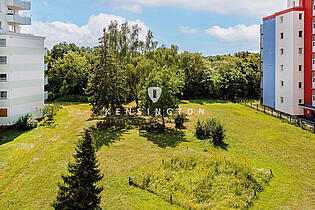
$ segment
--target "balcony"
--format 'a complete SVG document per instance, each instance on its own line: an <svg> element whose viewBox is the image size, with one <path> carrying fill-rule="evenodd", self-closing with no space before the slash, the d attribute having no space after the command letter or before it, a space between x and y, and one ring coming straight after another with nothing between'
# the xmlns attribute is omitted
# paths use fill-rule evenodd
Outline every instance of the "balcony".
<svg viewBox="0 0 315 210"><path fill-rule="evenodd" d="M48 78L46 76L44 79L44 84L45 86L48 85Z"/></svg>
<svg viewBox="0 0 315 210"><path fill-rule="evenodd" d="M44 71L47 71L48 69L48 64L45 63L44 66Z"/></svg>
<svg viewBox="0 0 315 210"><path fill-rule="evenodd" d="M6 3L9 9L18 10L30 10L31 8L31 3L30 1L22 0L6 0Z"/></svg>
<svg viewBox="0 0 315 210"><path fill-rule="evenodd" d="M8 13L7 16L7 20L8 24L15 25L31 25L31 17L21 16L10 13Z"/></svg>
<svg viewBox="0 0 315 210"><path fill-rule="evenodd" d="M44 48L44 56L48 56L48 49L46 48Z"/></svg>
<svg viewBox="0 0 315 210"><path fill-rule="evenodd" d="M44 94L44 100L47 100L48 98L48 91L45 91Z"/></svg>

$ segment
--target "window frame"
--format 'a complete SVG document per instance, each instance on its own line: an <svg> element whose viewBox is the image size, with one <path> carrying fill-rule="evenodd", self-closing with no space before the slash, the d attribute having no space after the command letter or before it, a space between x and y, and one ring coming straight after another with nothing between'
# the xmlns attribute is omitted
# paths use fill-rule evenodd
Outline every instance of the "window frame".
<svg viewBox="0 0 315 210"><path fill-rule="evenodd" d="M1 59L0 61L0 65L4 65L8 64L8 56L0 56L0 60L1 58L5 58L5 62L1 62Z"/></svg>
<svg viewBox="0 0 315 210"><path fill-rule="evenodd" d="M0 47L7 47L7 39L0 38ZM2 45L2 41L4 41L4 45Z"/></svg>
<svg viewBox="0 0 315 210"><path fill-rule="evenodd" d="M0 100L8 100L9 96L8 90L0 90ZM2 97L2 92L6 92L6 98Z"/></svg>
<svg viewBox="0 0 315 210"><path fill-rule="evenodd" d="M6 107L0 107L0 113L2 109L3 110L6 110L6 116L1 116L0 114L0 118L7 118L9 115L9 109Z"/></svg>
<svg viewBox="0 0 315 210"><path fill-rule="evenodd" d="M0 81L1 83L6 82L8 82L8 73L4 72L1 72L0 75ZM6 75L6 80L2 80L1 77L1 75Z"/></svg>

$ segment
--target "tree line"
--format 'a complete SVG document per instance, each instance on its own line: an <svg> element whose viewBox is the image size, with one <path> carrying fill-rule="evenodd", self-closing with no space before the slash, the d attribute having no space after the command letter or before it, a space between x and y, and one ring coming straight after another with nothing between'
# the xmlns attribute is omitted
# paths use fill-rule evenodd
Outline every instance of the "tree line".
<svg viewBox="0 0 315 210"><path fill-rule="evenodd" d="M46 59L49 69L46 74L49 80L48 88L50 100L79 101L89 101L93 106L93 110L96 114L106 106L115 108L120 107L126 102L136 101L137 107L142 103L148 103L146 91L148 87L159 85L163 87L163 95L166 101L171 101L173 105L176 100L193 99L224 99L229 100L237 98L259 98L260 92L260 54L245 52L241 52L234 55L226 55L205 57L198 53L180 52L178 47L174 45L168 47L164 45L158 46L158 42L154 40L153 32L148 32L144 41L139 38L141 30L137 25L130 25L126 22L120 25L116 22L112 22L105 30L99 41L99 46L93 48L79 47L74 44L62 43L53 46Z"/></svg>

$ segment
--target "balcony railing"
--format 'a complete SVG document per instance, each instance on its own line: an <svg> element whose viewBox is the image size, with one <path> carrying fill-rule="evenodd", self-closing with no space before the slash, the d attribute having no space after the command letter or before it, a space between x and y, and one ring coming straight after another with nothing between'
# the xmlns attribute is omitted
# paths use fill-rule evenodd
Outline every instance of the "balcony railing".
<svg viewBox="0 0 315 210"><path fill-rule="evenodd" d="M48 85L48 78L46 76L44 79L44 85Z"/></svg>
<svg viewBox="0 0 315 210"><path fill-rule="evenodd" d="M47 100L48 98L48 91L45 91L44 94L44 100Z"/></svg>
<svg viewBox="0 0 315 210"><path fill-rule="evenodd" d="M18 10L30 10L31 8L31 2L26 0L6 0L6 3L9 9Z"/></svg>
<svg viewBox="0 0 315 210"><path fill-rule="evenodd" d="M31 17L21 16L10 13L8 13L7 16L7 20L8 24L19 25L31 25Z"/></svg>
<svg viewBox="0 0 315 210"><path fill-rule="evenodd" d="M48 69L48 64L45 63L44 66L44 71L47 71Z"/></svg>

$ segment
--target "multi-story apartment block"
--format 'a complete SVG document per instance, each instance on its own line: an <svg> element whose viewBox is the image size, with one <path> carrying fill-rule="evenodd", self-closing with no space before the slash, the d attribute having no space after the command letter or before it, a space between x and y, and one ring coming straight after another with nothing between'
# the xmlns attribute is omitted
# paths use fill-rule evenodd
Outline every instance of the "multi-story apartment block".
<svg viewBox="0 0 315 210"><path fill-rule="evenodd" d="M0 0L0 126L14 124L18 118L27 114L32 114L36 117L40 117L39 109L44 107L44 101L47 94L44 90L44 85L47 81L44 76L44 70L48 68L44 63L44 57L46 53L46 49L44 47L44 37L40 37L27 34L21 34L20 30L23 25L31 25L31 18L23 15L24 12L31 9L31 2L23 0Z"/></svg>
<svg viewBox="0 0 315 210"><path fill-rule="evenodd" d="M284 10L267 17L263 18L263 24L261 28L261 38L262 66L261 76L262 78L262 104L281 112L296 116L303 116L315 120L315 4L314 0L288 0L287 4L288 8Z"/></svg>

